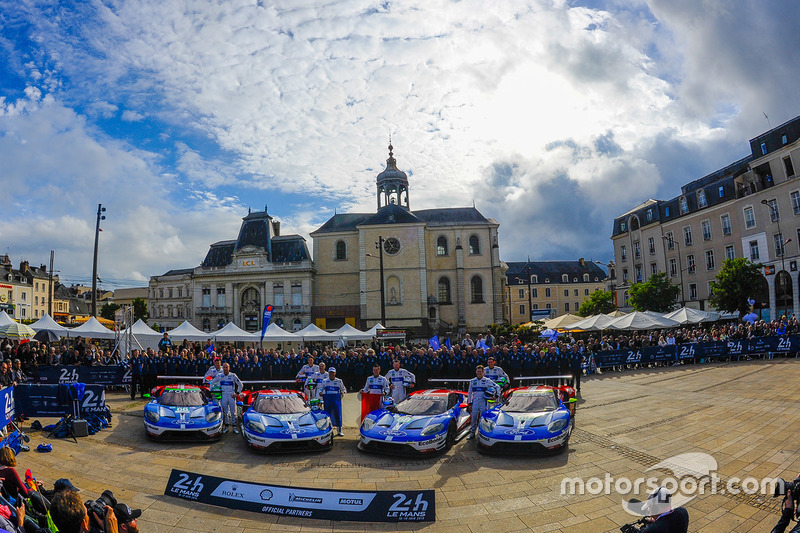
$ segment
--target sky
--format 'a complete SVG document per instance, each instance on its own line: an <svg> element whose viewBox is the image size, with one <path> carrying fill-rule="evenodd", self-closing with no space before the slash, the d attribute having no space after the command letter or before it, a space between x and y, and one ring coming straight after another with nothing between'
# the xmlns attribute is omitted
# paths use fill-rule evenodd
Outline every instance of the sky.
<svg viewBox="0 0 800 533"><path fill-rule="evenodd" d="M0 0L0 199L0 253L8 253L14 263L48 264L50 250L55 250L55 267L65 283L90 283L97 204L106 208L100 239L98 276L105 288L145 286L150 276L199 265L213 241L235 239L247 209L267 210L282 222L281 233L307 236L335 213L375 211L375 176L384 168L390 135L398 165L409 176L411 209L474 206L499 222L501 260L612 259L612 219L649 198L668 199L679 195L680 187L749 154L748 140L799 115L800 13L793 0L518 0L504 1L382 0L180 0Z"/></svg>

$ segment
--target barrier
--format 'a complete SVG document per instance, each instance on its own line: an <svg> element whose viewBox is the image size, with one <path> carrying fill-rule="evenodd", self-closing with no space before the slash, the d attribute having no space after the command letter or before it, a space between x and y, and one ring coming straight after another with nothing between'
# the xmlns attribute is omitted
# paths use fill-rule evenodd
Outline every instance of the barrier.
<svg viewBox="0 0 800 533"><path fill-rule="evenodd" d="M37 383L44 384L77 383L83 383L110 386L131 384L131 368L121 365L109 366L82 366L60 365L58 366L42 366L37 369L34 378Z"/></svg>
<svg viewBox="0 0 800 533"><path fill-rule="evenodd" d="M15 412L30 417L55 417L59 418L73 413L72 401L66 401L59 396L59 385L21 384L12 388ZM103 385L87 384L84 391L84 395L81 401L81 412L101 415L107 412L107 407L105 401L105 389ZM0 394L7 390L3 389Z"/></svg>

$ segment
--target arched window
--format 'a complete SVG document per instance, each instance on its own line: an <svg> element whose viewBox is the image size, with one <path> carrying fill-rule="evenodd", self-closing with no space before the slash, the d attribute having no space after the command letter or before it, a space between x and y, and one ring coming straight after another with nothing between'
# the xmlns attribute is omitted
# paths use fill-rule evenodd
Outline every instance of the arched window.
<svg viewBox="0 0 800 533"><path fill-rule="evenodd" d="M470 281L470 285L471 303L484 303L483 294L483 285L482 278L476 275L472 277Z"/></svg>
<svg viewBox="0 0 800 533"><path fill-rule="evenodd" d="M532 275L531 278L531 283L538 283L538 276L536 275Z"/></svg>
<svg viewBox="0 0 800 533"><path fill-rule="evenodd" d="M638 218L634 216L635 217L631 217L630 222L630 229L634 231L639 229L639 222Z"/></svg>
<svg viewBox="0 0 800 533"><path fill-rule="evenodd" d="M202 322L202 326L203 330L207 332L210 331L210 321L208 318L204 318Z"/></svg>
<svg viewBox="0 0 800 533"><path fill-rule="evenodd" d="M451 293L450 282L448 278L443 277L438 280L438 300L440 304L451 304Z"/></svg>
<svg viewBox="0 0 800 533"><path fill-rule="evenodd" d="M443 236L440 236L437 238L436 255L441 256L448 256L448 245L447 238Z"/></svg>
<svg viewBox="0 0 800 533"><path fill-rule="evenodd" d="M477 235L471 235L469 239L469 255L475 255L480 254L480 244L479 239Z"/></svg>
<svg viewBox="0 0 800 533"><path fill-rule="evenodd" d="M688 202L686 198L685 197L681 197L679 201L679 205L680 211L681 214L685 214L689 212Z"/></svg>
<svg viewBox="0 0 800 533"><path fill-rule="evenodd" d="M569 278L568 274L563 274L562 277L562 283L567 283L569 282Z"/></svg>
<svg viewBox="0 0 800 533"><path fill-rule="evenodd" d="M584 274L583 276L583 280L584 282L588 282L590 281L590 277L589 274Z"/></svg>
<svg viewBox="0 0 800 533"><path fill-rule="evenodd" d="M302 328L302 323L300 319L298 318L296 318L293 322L293 331L300 331Z"/></svg>
<svg viewBox="0 0 800 533"><path fill-rule="evenodd" d="M335 256L335 260L347 260L347 255L346 244L342 239L336 242Z"/></svg>

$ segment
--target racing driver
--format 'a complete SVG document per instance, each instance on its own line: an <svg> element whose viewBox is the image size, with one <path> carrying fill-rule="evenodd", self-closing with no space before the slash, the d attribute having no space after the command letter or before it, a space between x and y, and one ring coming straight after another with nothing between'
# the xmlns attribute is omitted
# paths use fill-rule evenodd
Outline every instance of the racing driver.
<svg viewBox="0 0 800 533"><path fill-rule="evenodd" d="M471 422L470 431L467 440L474 440L481 414L488 408L488 400L496 396L500 393L498 385L491 379L484 376L484 368L481 364L476 367L476 377L471 380L469 386L467 403L471 414Z"/></svg>
<svg viewBox="0 0 800 533"><path fill-rule="evenodd" d="M222 366L223 372L216 375L211 382L211 386L219 384L222 392L221 403L220 403L227 426L223 428L223 433L227 433L229 426L233 426L233 431L238 434L238 429L236 425L237 419L237 415L236 396L242 392L243 388L243 384L236 374L230 372L230 366L227 362Z"/></svg>

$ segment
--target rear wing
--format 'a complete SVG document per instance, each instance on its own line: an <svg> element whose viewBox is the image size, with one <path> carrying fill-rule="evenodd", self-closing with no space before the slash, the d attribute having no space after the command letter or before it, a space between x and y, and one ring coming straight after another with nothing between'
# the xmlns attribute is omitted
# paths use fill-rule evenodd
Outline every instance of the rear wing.
<svg viewBox="0 0 800 533"><path fill-rule="evenodd" d="M201 381L200 382L206 381L205 380L204 376L165 376L157 376L158 381L159 380ZM248 380L246 381L242 381L243 384L296 384L297 380Z"/></svg>
<svg viewBox="0 0 800 533"><path fill-rule="evenodd" d="M557 387L566 386L575 387L575 378L571 375L553 375L551 376L534 376L516 377L514 379L526 385L524 382L528 382L533 381L537 384Z"/></svg>
<svg viewBox="0 0 800 533"><path fill-rule="evenodd" d="M450 384L464 384L467 386L461 387L451 387L445 386L442 388L447 388L455 390L466 390L469 388L469 384L472 378L436 378L434 379L429 379L428 382L431 383L441 383L445 385Z"/></svg>

